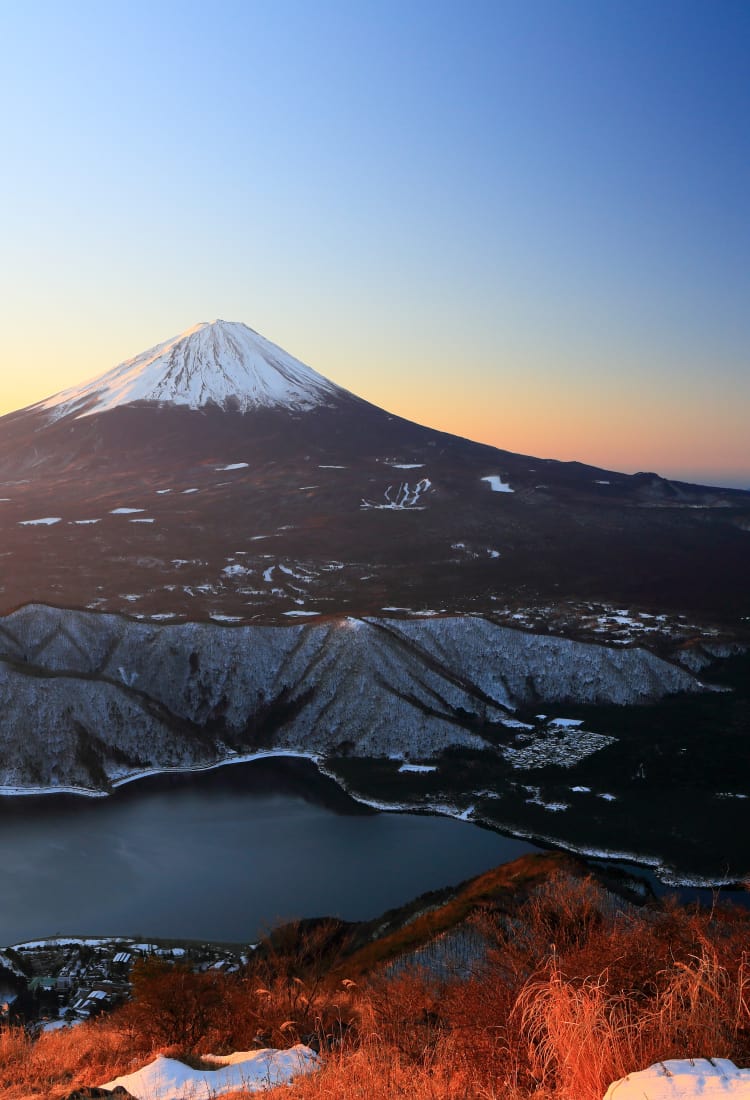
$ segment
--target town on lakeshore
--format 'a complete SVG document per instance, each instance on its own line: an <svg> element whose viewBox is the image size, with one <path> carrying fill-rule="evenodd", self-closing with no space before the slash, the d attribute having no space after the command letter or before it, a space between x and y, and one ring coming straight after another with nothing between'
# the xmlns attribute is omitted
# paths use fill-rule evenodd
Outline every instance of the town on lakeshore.
<svg viewBox="0 0 750 1100"><path fill-rule="evenodd" d="M0 952L0 1022L23 1025L35 1033L70 1027L113 1009L127 1000L131 992L131 971L139 960L158 959L165 963L184 963L196 971L236 972L247 963L252 946L232 945L187 941L142 942L126 937L95 938L61 937L34 941L9 947Z"/></svg>

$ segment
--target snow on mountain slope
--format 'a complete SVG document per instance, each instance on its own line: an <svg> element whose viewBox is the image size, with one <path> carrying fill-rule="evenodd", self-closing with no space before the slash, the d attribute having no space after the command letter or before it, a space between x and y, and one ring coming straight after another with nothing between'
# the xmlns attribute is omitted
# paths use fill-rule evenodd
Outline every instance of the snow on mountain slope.
<svg viewBox="0 0 750 1100"><path fill-rule="evenodd" d="M329 403L346 392L244 324L217 320L201 323L121 364L87 383L63 391L35 406L52 411L56 418L73 413L79 418L137 401L163 402L188 406L194 410L212 402L224 407L228 401L243 411L260 407L284 407L296 410L304 410Z"/></svg>

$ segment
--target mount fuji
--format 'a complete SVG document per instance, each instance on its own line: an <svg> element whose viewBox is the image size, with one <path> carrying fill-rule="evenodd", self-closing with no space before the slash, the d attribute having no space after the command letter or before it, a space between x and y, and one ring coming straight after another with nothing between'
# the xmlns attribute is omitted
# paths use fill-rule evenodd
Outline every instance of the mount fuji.
<svg viewBox="0 0 750 1100"><path fill-rule="evenodd" d="M376 804L439 810L584 850L630 852L684 875L747 874L744 824L748 695L750 494L520 455L433 430L386 412L333 383L240 323L216 321L198 325L79 386L0 419L0 793L71 790L98 793L151 771L207 767L269 753L309 756L352 793Z"/></svg>
<svg viewBox="0 0 750 1100"><path fill-rule="evenodd" d="M0 419L1 612L31 601L140 616L200 620L221 616L240 622L289 622L289 616L428 612L490 612L518 624L551 618L586 629L585 604L686 614L734 628L750 610L745 582L750 520L750 493L675 483L652 474L625 475L576 463L522 456L432 430L383 411L328 380L243 324L218 320L197 325L84 384Z"/></svg>

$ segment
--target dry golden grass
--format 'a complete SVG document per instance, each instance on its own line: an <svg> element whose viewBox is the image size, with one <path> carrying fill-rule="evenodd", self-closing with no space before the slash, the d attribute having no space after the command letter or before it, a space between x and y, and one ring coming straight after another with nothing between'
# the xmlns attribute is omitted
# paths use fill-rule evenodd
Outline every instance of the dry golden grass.
<svg viewBox="0 0 750 1100"><path fill-rule="evenodd" d="M134 1002L110 1017L32 1041L17 1028L0 1032L0 1094L5 1100L58 1099L80 1084L96 1084L141 1065L157 1053L193 1055L251 1048L259 1034L264 1045L286 1046L315 1037L322 1043L323 1067L318 1073L267 1095L278 1100L524 1100L600 1100L612 1080L664 1058L715 1055L750 1066L750 914L744 911L693 912L672 906L637 909L613 906L611 898L592 881L554 875L519 907L510 922L489 910L473 918L490 949L468 980L443 980L415 969L388 976L381 970L342 981L342 958L326 959L313 932L272 952L241 975L220 977L150 963L136 973Z"/></svg>
<svg viewBox="0 0 750 1100"><path fill-rule="evenodd" d="M114 1019L103 1019L98 1022L85 1023L74 1028L42 1034L38 1040L32 1041L20 1027L0 1030L0 1096L5 1100L25 1100L42 1096L47 1100L58 1100L80 1085L98 1083L136 1067L150 1052L150 1039L114 1025Z"/></svg>

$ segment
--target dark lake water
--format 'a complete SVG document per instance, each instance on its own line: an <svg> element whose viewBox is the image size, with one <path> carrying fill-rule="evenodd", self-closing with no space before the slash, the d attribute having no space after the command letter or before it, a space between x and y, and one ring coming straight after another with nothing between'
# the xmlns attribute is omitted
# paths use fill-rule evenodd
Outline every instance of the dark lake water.
<svg viewBox="0 0 750 1100"><path fill-rule="evenodd" d="M450 818L371 812L356 805L305 761L263 760L191 776L158 777L127 785L105 800L54 796L0 799L0 946L55 935L120 935L250 941L281 919L333 914L346 919L369 919L426 891L458 882L534 849L532 845Z"/></svg>

